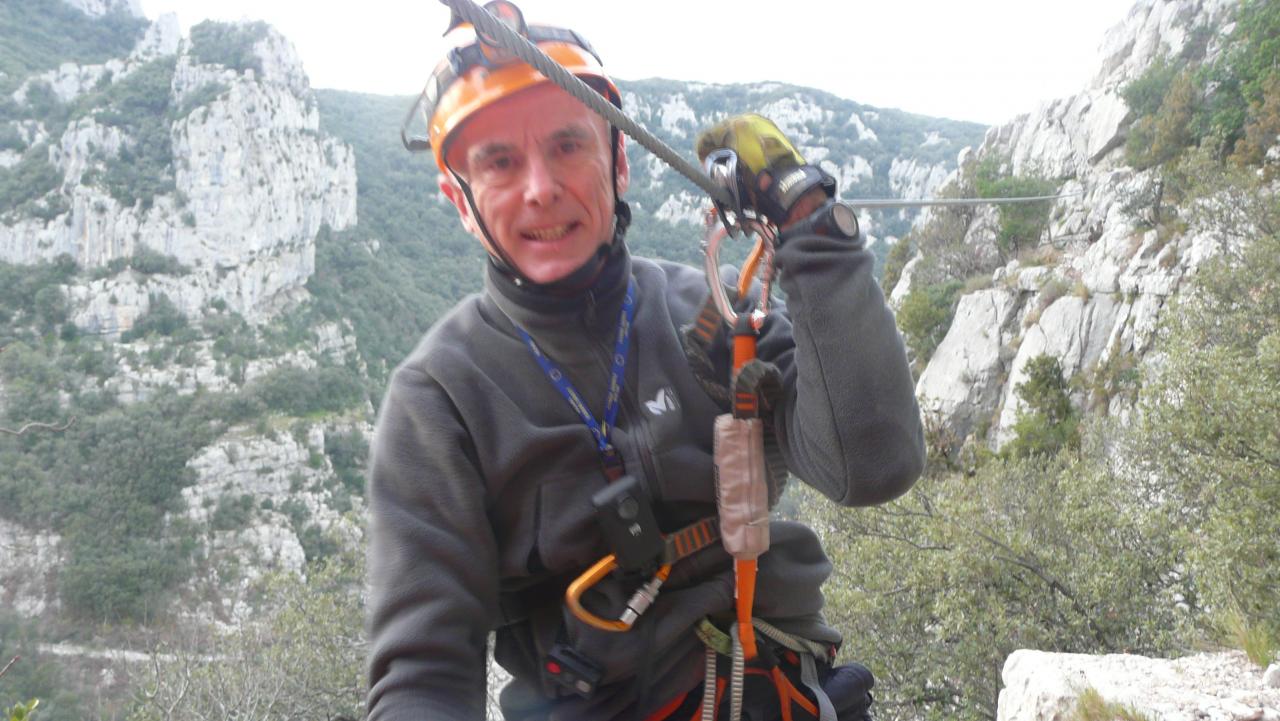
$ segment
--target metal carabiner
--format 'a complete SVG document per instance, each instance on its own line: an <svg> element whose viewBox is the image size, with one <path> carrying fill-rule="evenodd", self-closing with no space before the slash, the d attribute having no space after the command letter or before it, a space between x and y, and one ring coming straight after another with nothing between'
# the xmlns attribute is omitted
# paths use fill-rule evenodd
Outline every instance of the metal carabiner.
<svg viewBox="0 0 1280 721"><path fill-rule="evenodd" d="M669 576L672 564L663 564L649 581L636 590L627 604L626 608L617 620L604 619L589 612L581 604L581 595L618 567L615 555L611 554L604 557L571 583L566 591L565 598L566 604L571 613L580 620L598 629L613 632L622 632L629 631L636 621L654 602L661 586Z"/></svg>

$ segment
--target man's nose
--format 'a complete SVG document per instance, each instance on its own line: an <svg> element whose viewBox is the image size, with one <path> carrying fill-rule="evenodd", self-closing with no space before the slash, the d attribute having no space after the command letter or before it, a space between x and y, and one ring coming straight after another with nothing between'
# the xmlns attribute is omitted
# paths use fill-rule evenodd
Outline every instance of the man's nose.
<svg viewBox="0 0 1280 721"><path fill-rule="evenodd" d="M525 200L529 205L545 206L555 202L559 198L562 189L553 169L545 159L539 156L534 156L528 161L527 166Z"/></svg>

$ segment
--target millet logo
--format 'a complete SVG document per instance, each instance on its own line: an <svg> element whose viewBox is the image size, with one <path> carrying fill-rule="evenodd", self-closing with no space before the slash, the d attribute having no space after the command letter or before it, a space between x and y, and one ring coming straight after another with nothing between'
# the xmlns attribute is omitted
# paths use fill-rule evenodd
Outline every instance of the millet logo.
<svg viewBox="0 0 1280 721"><path fill-rule="evenodd" d="M645 401L645 405L652 416L659 416L669 411L677 410L677 406L674 394L669 388L664 388L659 390L657 394L653 400Z"/></svg>

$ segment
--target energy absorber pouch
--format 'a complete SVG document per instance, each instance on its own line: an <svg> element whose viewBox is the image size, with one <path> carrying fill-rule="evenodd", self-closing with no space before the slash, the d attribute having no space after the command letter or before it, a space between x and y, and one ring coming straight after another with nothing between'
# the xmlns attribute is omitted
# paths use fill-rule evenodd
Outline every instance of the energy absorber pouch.
<svg viewBox="0 0 1280 721"><path fill-rule="evenodd" d="M722 542L729 553L738 559L755 559L769 548L769 495L763 447L763 423L759 418L741 419L728 414L717 416L715 423L714 446L717 494Z"/></svg>

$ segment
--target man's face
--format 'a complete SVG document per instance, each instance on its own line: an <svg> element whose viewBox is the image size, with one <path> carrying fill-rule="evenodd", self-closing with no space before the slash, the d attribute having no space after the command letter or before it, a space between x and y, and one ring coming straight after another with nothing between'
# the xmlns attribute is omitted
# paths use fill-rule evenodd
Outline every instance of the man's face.
<svg viewBox="0 0 1280 721"><path fill-rule="evenodd" d="M524 276L536 283L550 283L564 278L591 258L599 247L611 239L614 206L610 158L610 136L606 122L555 85L546 82L495 103L467 119L448 149L447 162L470 186L476 209L495 242ZM467 230L487 244L457 183L442 173L439 186L456 207ZM618 195L626 191L629 175L625 153L618 152Z"/></svg>

